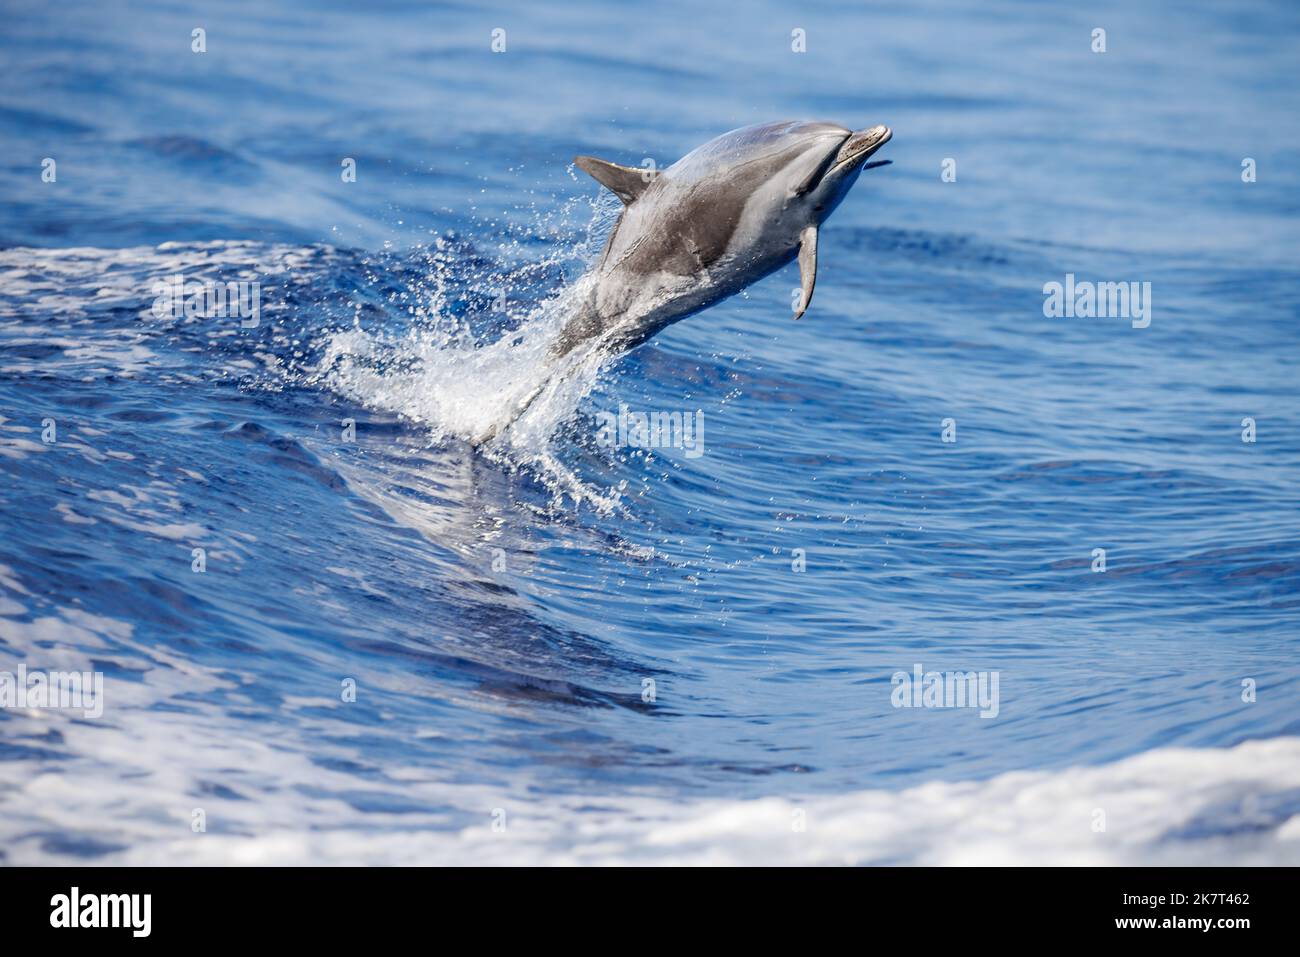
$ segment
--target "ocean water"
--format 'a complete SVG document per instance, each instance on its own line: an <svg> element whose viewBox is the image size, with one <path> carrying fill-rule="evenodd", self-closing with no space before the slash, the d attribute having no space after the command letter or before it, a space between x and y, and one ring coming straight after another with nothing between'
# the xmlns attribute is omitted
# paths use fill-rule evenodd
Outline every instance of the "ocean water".
<svg viewBox="0 0 1300 957"><path fill-rule="evenodd" d="M821 863L1300 862L1300 489L1298 9L1288 4L1103 4L1047 10L1030 3L747 5L744 15L693 5L246 4L193 12L166 3L10 5L0 41L0 672L79 669L104 675L103 711L0 707L0 863L817 862ZM576 368L497 443L478 449L466 441L537 384L537 363L617 214L617 202L570 163L576 153L662 167L727 129L788 116L892 127L894 136L821 232L817 294L803 320L790 322L793 265L612 362ZM1045 283L1150 282L1149 320L1044 316ZM894 675L915 670L997 674L997 709L896 707ZM699 453L602 444L603 415L624 408L702 420ZM155 315L158 283L258 282L259 316Z"/></svg>

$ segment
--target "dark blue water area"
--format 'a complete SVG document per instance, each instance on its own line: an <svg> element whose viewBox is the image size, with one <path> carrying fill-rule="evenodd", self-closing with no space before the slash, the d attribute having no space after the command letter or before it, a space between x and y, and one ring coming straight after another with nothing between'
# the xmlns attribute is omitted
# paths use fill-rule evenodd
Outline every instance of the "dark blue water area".
<svg viewBox="0 0 1300 957"><path fill-rule="evenodd" d="M1297 51L1300 9L1288 4L868 4L748 5L743 13L693 4L172 4L8 5L0 80L0 668L93 665L109 680L108 724L83 732L0 713L0 756L38 774L82 766L89 780L174 773L210 801L343 802L358 819L415 810L402 780L412 772L501 793L740 797L892 787L1108 761L1166 745L1214 747L1300 732L1300 492ZM789 321L793 267L674 327L607 369L550 446L569 481L622 494L612 509L575 501L552 471L480 453L406 410L316 374L340 329L400 337L427 323L490 328L492 288L508 287L514 318L563 292L599 244L600 188L570 164L575 153L664 166L726 129L787 116L892 126L895 137L822 231L817 295L803 320ZM266 307L256 328L230 318L152 318L153 283L180 271L191 278L260 280ZM704 455L603 447L594 440L598 412L620 407L703 413ZM1000 674L999 713L893 707L891 675L923 669ZM1149 281L1151 319L1045 317L1045 283ZM274 754L253 775L217 756L234 741ZM186 747L155 757L147 736L184 725ZM207 53L191 52L193 28L206 29ZM1093 28L1106 29L1106 53L1091 52ZM791 52L793 29L806 30L807 53Z"/></svg>

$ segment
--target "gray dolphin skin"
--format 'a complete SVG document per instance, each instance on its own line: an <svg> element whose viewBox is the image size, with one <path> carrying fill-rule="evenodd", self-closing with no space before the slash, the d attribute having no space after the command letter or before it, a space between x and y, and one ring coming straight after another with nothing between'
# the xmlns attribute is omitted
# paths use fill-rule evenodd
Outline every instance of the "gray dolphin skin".
<svg viewBox="0 0 1300 957"><path fill-rule="evenodd" d="M639 345L670 324L723 300L798 258L802 293L794 314L797 320L808 307L815 285L818 229L843 199L863 169L887 164L866 162L893 136L889 127L878 125L855 132L831 122L783 121L736 129L700 146L666 169L656 173L580 155L574 162L617 195L625 205L598 261L590 294L552 348L552 356L562 357L583 343L598 339L602 347L617 353Z"/></svg>
<svg viewBox="0 0 1300 957"><path fill-rule="evenodd" d="M613 355L636 347L670 324L719 302L798 258L802 291L793 316L797 320L809 306L816 279L818 230L865 169L888 164L867 162L893 135L881 124L855 132L828 122L784 121L735 129L699 147L665 170L654 172L580 155L574 162L617 196L625 204L597 263L583 280L588 292L547 353L557 370L548 381L563 382L562 360L583 345ZM472 441L478 446L495 438L501 427L517 420L547 387L544 382L517 404L505 423L491 426Z"/></svg>

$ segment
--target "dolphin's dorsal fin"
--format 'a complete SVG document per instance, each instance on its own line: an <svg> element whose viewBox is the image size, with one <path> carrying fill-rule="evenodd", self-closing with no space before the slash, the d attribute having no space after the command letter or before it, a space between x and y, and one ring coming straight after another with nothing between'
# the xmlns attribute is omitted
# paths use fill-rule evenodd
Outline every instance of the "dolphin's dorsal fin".
<svg viewBox="0 0 1300 957"><path fill-rule="evenodd" d="M629 205L638 198L653 180L655 173L649 170L627 167L589 156L576 156L574 162L578 167L588 173L602 185L613 191L625 205Z"/></svg>
<svg viewBox="0 0 1300 957"><path fill-rule="evenodd" d="M817 252L817 241L818 235L817 226L811 224L800 233L801 242L798 256L801 284L801 294L799 303L795 311L794 319L798 320L804 313L810 304L816 280Z"/></svg>

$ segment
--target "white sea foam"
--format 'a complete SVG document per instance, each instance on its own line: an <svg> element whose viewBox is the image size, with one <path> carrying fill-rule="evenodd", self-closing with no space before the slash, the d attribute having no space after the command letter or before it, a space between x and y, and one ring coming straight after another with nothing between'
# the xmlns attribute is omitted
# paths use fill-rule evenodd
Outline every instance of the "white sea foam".
<svg viewBox="0 0 1300 957"><path fill-rule="evenodd" d="M7 798L3 837L14 864L49 863L53 858L24 834L84 834L89 826L97 842L120 847L95 861L130 864L428 864L949 865L1300 864L1300 813L1278 815L1271 806L1300 787L1300 738L1272 739L1225 749L1160 749L1103 767L1005 774L985 782L935 782L902 791L870 790L832 796L680 801L646 798L580 797L519 798L435 780L425 772L410 771L384 788L419 806L457 809L479 822L466 826L446 811L358 814L326 794L335 787L354 796L376 788L249 737L210 734L157 715L132 738L100 730L97 757L49 774L17 762ZM248 802L195 795L197 779L225 784L240 792L271 776L286 786ZM209 832L191 833L191 809L205 808ZM1106 831L1093 830L1099 810L1105 813Z"/></svg>
<svg viewBox="0 0 1300 957"><path fill-rule="evenodd" d="M11 650L65 667L77 667L85 653L50 654L51 647L88 648L96 634L113 634L115 650L98 652L97 660L142 670L140 681L107 680L103 721L78 721L60 712L10 712L5 739L19 746L0 786L0 844L9 863L236 864L997 864L1300 864L1300 737L1252 741L1227 749L1157 749L1103 766L1006 773L985 781L936 781L903 790L872 789L834 795L802 796L793 792L750 800L551 794L520 779L506 789L460 783L433 766L394 766L361 778L344 770L356 757L329 740L345 740L351 725L329 714L346 706L326 698L285 701L286 713L309 708L298 722L271 724L234 721L208 698L218 690L238 701L238 673L211 670L143 645L126 624L69 610L26 623L0 619L0 635ZM57 740L59 761L22 753L23 741L47 746ZM152 703L185 693L186 709L152 710ZM202 809L206 831L193 831L195 809ZM445 732L416 728L414 737Z"/></svg>

